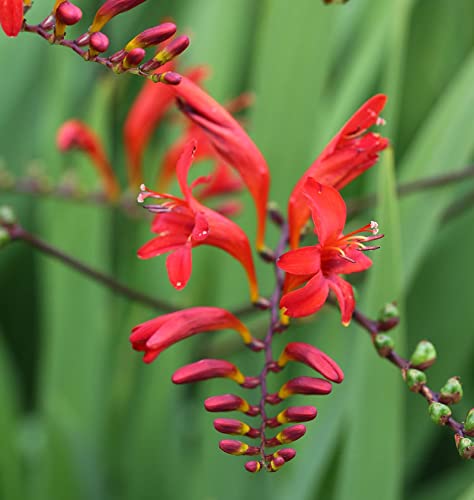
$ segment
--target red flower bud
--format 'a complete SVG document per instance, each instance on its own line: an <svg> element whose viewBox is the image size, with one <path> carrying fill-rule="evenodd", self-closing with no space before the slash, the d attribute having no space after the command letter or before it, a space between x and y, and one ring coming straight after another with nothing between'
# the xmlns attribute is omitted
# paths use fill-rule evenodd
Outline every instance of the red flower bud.
<svg viewBox="0 0 474 500"><path fill-rule="evenodd" d="M233 411L240 411L248 415L253 416L257 415L259 411L258 407L250 406L246 400L236 395L230 394L223 394L225 395L214 396L206 399L204 403L206 410L210 412Z"/></svg>
<svg viewBox="0 0 474 500"><path fill-rule="evenodd" d="M168 22L143 31L127 43L124 50L128 52L137 47L144 48L156 45L168 39L176 33L176 25Z"/></svg>
<svg viewBox="0 0 474 500"><path fill-rule="evenodd" d="M287 345L280 356L278 363L279 367L284 367L288 361L296 361L305 364L321 374L326 378L333 382L340 383L344 378L344 374L336 362L323 352L309 344L298 342L292 342Z"/></svg>
<svg viewBox="0 0 474 500"><path fill-rule="evenodd" d="M260 471L262 466L261 467L261 463L256 461L250 461L245 464L245 468L248 472L255 473Z"/></svg>
<svg viewBox="0 0 474 500"><path fill-rule="evenodd" d="M225 434L240 435L246 435L249 437L254 438L260 436L260 432L258 429L254 429L245 423L238 420L234 419L219 418L219 419L214 420L214 426L217 431Z"/></svg>
<svg viewBox="0 0 474 500"><path fill-rule="evenodd" d="M324 379L302 376L293 379L284 384L280 389L278 393L278 398L285 399L294 394L317 395L322 395L329 394L332 390L332 384Z"/></svg>
<svg viewBox="0 0 474 500"><path fill-rule="evenodd" d="M132 9L145 1L146 0L106 0L106 2L100 7L96 13L95 17L89 31L94 32L100 31L104 25L108 22L115 16L121 13Z"/></svg>
<svg viewBox="0 0 474 500"><path fill-rule="evenodd" d="M207 380L213 378L229 378L242 385L246 382L246 378L234 364L224 360L208 359L204 359L185 366L177 370L172 377L172 381L176 384L190 383Z"/></svg>
<svg viewBox="0 0 474 500"><path fill-rule="evenodd" d="M287 462L291 461L296 455L296 451L294 449L290 448L285 448L277 451L272 455L275 457L281 457Z"/></svg>
<svg viewBox="0 0 474 500"><path fill-rule="evenodd" d="M266 446L277 446L280 444L285 444L293 442L301 438L306 432L306 427L301 424L297 425L291 426L283 430L279 433L273 438L266 440Z"/></svg>
<svg viewBox="0 0 474 500"><path fill-rule="evenodd" d="M146 54L145 50L141 48L135 48L130 51L124 58L122 64L123 69L127 69L138 66L144 58Z"/></svg>
<svg viewBox="0 0 474 500"><path fill-rule="evenodd" d="M16 37L22 28L23 20L23 0L0 0L0 23L6 35L12 37Z"/></svg>
<svg viewBox="0 0 474 500"><path fill-rule="evenodd" d="M95 32L90 35L89 42L90 48L94 51L98 53L103 53L108 49L110 41L108 37L103 33L99 32Z"/></svg>
<svg viewBox="0 0 474 500"><path fill-rule="evenodd" d="M226 453L233 455L255 455L259 454L260 450L259 448L254 446L250 446L240 441L236 440L221 440L219 443L219 448Z"/></svg>
<svg viewBox="0 0 474 500"><path fill-rule="evenodd" d="M317 409L311 406L299 406L297 407L291 407L287 408L281 412L277 415L276 419L280 424L292 422L303 422L313 420L317 415Z"/></svg>
<svg viewBox="0 0 474 500"><path fill-rule="evenodd" d="M80 8L73 4L67 1L65 1L59 5L56 11L56 16L57 20L65 25L73 25L77 23L81 20L82 16L82 12Z"/></svg>

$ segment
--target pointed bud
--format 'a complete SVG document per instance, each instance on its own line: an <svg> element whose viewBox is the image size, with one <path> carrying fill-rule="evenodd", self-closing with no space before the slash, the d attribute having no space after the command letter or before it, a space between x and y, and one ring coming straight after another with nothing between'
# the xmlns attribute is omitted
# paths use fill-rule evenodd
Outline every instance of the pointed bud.
<svg viewBox="0 0 474 500"><path fill-rule="evenodd" d="M7 225L7 226L16 224L17 223L17 219L16 215L10 206L5 205L1 205L3 206L0 206L0 225Z"/></svg>
<svg viewBox="0 0 474 500"><path fill-rule="evenodd" d="M286 365L288 361L296 361L305 364L325 377L333 382L339 383L343 381L344 375L342 371L335 361L331 359L328 355L309 344L298 342L290 342L285 348L279 358L277 363L282 368Z"/></svg>
<svg viewBox="0 0 474 500"><path fill-rule="evenodd" d="M154 27L143 31L127 43L124 50L128 52L136 48L145 48L156 45L168 39L176 33L176 25L172 23L164 23Z"/></svg>
<svg viewBox="0 0 474 500"><path fill-rule="evenodd" d="M294 394L317 395L322 395L329 394L332 389L332 384L324 379L302 376L293 379L284 384L280 389L277 396L281 399L285 399Z"/></svg>
<svg viewBox="0 0 474 500"><path fill-rule="evenodd" d="M403 376L411 392L418 392L421 390L422 386L426 384L427 380L426 374L419 370L414 369L410 369L403 372Z"/></svg>
<svg viewBox="0 0 474 500"><path fill-rule="evenodd" d="M278 433L275 437L270 439L266 440L266 446L277 446L280 444L285 444L293 442L301 438L306 432L306 428L303 424L299 424L287 428Z"/></svg>
<svg viewBox="0 0 474 500"><path fill-rule="evenodd" d="M275 472L279 470L284 464L285 466L285 460L281 457L276 456L274 459L270 461L270 468L271 472Z"/></svg>
<svg viewBox="0 0 474 500"><path fill-rule="evenodd" d="M186 50L190 42L189 38L185 35L181 35L173 40L165 47L156 54L152 59L160 64L158 65L162 65L176 57Z"/></svg>
<svg viewBox="0 0 474 500"><path fill-rule="evenodd" d="M105 52L108 48L110 42L108 37L104 33L100 32L95 32L91 34L89 39L89 43L91 50L92 56L95 53L101 53Z"/></svg>
<svg viewBox="0 0 474 500"><path fill-rule="evenodd" d="M155 73L149 76L148 79L155 83L163 83L174 86L179 84L182 79L181 75L172 71L168 71L163 73Z"/></svg>
<svg viewBox="0 0 474 500"><path fill-rule="evenodd" d="M441 389L440 392L440 402L447 404L453 404L458 403L461 399L463 395L463 389L459 377L451 377Z"/></svg>
<svg viewBox="0 0 474 500"><path fill-rule="evenodd" d="M125 57L122 64L123 68L127 69L138 66L142 61L146 55L146 51L141 48L135 48L130 51Z"/></svg>
<svg viewBox="0 0 474 500"><path fill-rule="evenodd" d="M65 1L59 5L56 11L56 17L59 22L65 25L73 25L77 23L81 20L82 16L82 12L80 8L73 4L67 1Z"/></svg>
<svg viewBox="0 0 474 500"><path fill-rule="evenodd" d="M259 448L254 446L250 446L240 441L236 440L221 440L219 443L219 448L224 452L233 455L255 455L259 454L260 450Z"/></svg>
<svg viewBox="0 0 474 500"><path fill-rule="evenodd" d="M234 411L239 411L253 417L259 413L259 408L255 406L251 406L246 400L236 395L230 394L223 395L210 397L205 400L204 405L207 411L211 412Z"/></svg>
<svg viewBox="0 0 474 500"><path fill-rule="evenodd" d="M431 342L424 340L419 342L414 351L410 359L410 364L414 367L419 369L424 370L428 368L433 365L436 360L437 354L435 348Z"/></svg>
<svg viewBox="0 0 474 500"><path fill-rule="evenodd" d="M374 337L373 342L375 347L377 351L381 357L387 357L393 350L395 346L394 341L391 336L385 334L379 333Z"/></svg>
<svg viewBox="0 0 474 500"><path fill-rule="evenodd" d="M474 444L470 438L464 437L456 433L455 438L456 446L458 450L459 455L464 459L472 459L474 456Z"/></svg>
<svg viewBox="0 0 474 500"><path fill-rule="evenodd" d="M400 315L399 310L396 304L392 302L393 303L387 303L381 311L380 311L378 319L379 323L379 331L387 331L395 327L399 323L400 319Z"/></svg>
<svg viewBox="0 0 474 500"><path fill-rule="evenodd" d="M100 31L104 25L108 22L115 16L121 13L132 9L145 1L146 0L107 0L98 10L96 14L92 24L89 30L91 33L94 32Z"/></svg>
<svg viewBox="0 0 474 500"><path fill-rule="evenodd" d="M303 422L310 421L316 418L317 414L317 409L311 406L300 406L296 407L291 407L287 408L281 412L277 415L276 419L280 424L294 422Z"/></svg>
<svg viewBox="0 0 474 500"><path fill-rule="evenodd" d="M296 451L294 449L290 448L284 448L279 450L272 455L275 457L281 457L287 462L291 461L296 455Z"/></svg>
<svg viewBox="0 0 474 500"><path fill-rule="evenodd" d="M245 464L245 468L248 472L252 473L256 473L260 471L262 467L260 462L254 461L250 461Z"/></svg>
<svg viewBox="0 0 474 500"><path fill-rule="evenodd" d="M474 408L471 408L468 413L465 420L464 425L464 430L466 434L470 436L474 436Z"/></svg>
<svg viewBox="0 0 474 500"><path fill-rule="evenodd" d="M217 431L225 434L240 435L245 435L249 437L254 438L260 436L260 432L258 429L254 429L245 423L238 420L234 419L219 418L214 420L214 427Z"/></svg>
<svg viewBox="0 0 474 500"><path fill-rule="evenodd" d="M434 402L429 405L429 414L433 422L439 425L445 425L448 420L452 414L451 409L447 406L441 403Z"/></svg>
<svg viewBox="0 0 474 500"><path fill-rule="evenodd" d="M185 366L179 369L173 374L172 379L173 383L178 384L190 383L202 381L214 378L228 378L236 382L241 385L245 384L246 378L235 365L225 360L209 359L204 359Z"/></svg>

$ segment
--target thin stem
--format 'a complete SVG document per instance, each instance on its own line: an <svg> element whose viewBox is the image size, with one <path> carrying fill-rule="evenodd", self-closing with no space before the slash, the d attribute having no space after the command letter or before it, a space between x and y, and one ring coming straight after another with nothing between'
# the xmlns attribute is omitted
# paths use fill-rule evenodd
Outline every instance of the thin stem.
<svg viewBox="0 0 474 500"><path fill-rule="evenodd" d="M8 230L12 240L22 241L46 255L50 256L82 274L100 283L116 293L147 306L160 311L167 312L174 311L179 308L162 300L158 300L139 291L132 289L125 285L119 282L109 275L95 269L45 242L39 238L28 232L18 225L11 226L1 226Z"/></svg>

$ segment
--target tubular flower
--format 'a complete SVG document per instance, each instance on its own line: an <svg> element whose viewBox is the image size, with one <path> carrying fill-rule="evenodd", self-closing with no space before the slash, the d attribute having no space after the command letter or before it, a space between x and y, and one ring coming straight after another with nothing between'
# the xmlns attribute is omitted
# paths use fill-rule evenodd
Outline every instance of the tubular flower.
<svg viewBox="0 0 474 500"><path fill-rule="evenodd" d="M20 32L23 22L23 0L0 0L0 23L4 32L7 36L16 37Z"/></svg>
<svg viewBox="0 0 474 500"><path fill-rule="evenodd" d="M120 189L116 178L100 140L91 129L79 120L69 120L62 125L58 131L57 136L57 145L59 150L64 152L74 148L81 150L88 155L95 166L102 180L103 186L108 198L113 201L118 197Z"/></svg>
<svg viewBox="0 0 474 500"><path fill-rule="evenodd" d="M204 131L213 147L223 160L238 171L251 194L256 206L258 223L257 234L257 249L260 251L264 250L264 238L266 219L266 211L270 178L267 164L261 153L240 125L225 108L218 103L188 78L183 78L180 83L171 89L176 95L180 109L187 116Z"/></svg>
<svg viewBox="0 0 474 500"><path fill-rule="evenodd" d="M89 27L89 32L96 32L100 31L105 24L109 22L112 18L121 13L132 9L145 1L146 0L106 0L98 10L95 16L92 24L90 28Z"/></svg>
<svg viewBox="0 0 474 500"><path fill-rule="evenodd" d="M196 142L191 140L177 163L177 177L184 199L177 198L172 195L145 191L139 194L140 203L150 197L163 200L161 204L145 206L149 210L157 214L151 230L158 235L138 250L138 257L145 259L170 252L166 264L170 281L175 288L179 290L185 287L190 277L192 269L192 248L204 244L214 246L223 249L241 263L247 274L252 302L258 300L258 289L254 265L248 238L240 227L220 214L206 207L196 200L192 194L192 187L199 183L204 182L202 178L196 180L190 187L187 183L188 172L191 166L196 148Z"/></svg>
<svg viewBox="0 0 474 500"><path fill-rule="evenodd" d="M307 282L303 287L283 295L280 305L289 317L301 317L316 313L324 304L331 289L335 294L342 312L342 322L346 327L351 319L355 304L352 286L338 275L363 271L369 268L373 262L362 252L379 248L372 246L366 246L365 243L384 237L378 234L378 225L374 221L361 228L346 235L342 233L346 219L346 204L336 189L330 186L323 186L312 178L307 178L305 185L304 192L310 207L315 228L319 241L317 245L292 250L281 256L277 263L279 267L287 273L286 291L302 283ZM360 236L361 232L371 232L373 236Z"/></svg>
<svg viewBox="0 0 474 500"><path fill-rule="evenodd" d="M368 132L369 128L375 125L381 125L385 123L379 116L386 102L386 95L378 94L366 101L354 114L331 141L298 182L293 190L289 199L288 212L290 243L291 248L298 248L301 231L310 217L310 211L303 194L307 178L312 177L322 184L334 187L335 189L340 190L350 182L374 165L378 159L378 153L387 147L390 142L376 133Z"/></svg>
<svg viewBox="0 0 474 500"><path fill-rule="evenodd" d="M145 352L143 359L145 363L151 363L163 350L184 339L199 333L225 329L232 329L237 331L246 345L255 350L260 350L262 346L261 342L253 338L249 331L239 319L229 312L223 309L215 307L195 307L163 315L141 324L133 328L130 340L134 349Z"/></svg>

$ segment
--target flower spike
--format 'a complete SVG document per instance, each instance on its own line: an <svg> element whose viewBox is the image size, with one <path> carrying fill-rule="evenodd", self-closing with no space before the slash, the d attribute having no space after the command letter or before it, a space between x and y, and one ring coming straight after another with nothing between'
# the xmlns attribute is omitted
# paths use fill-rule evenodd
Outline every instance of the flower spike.
<svg viewBox="0 0 474 500"><path fill-rule="evenodd" d="M113 201L117 199L120 189L116 176L99 139L91 129L79 120L69 120L62 125L58 131L57 136L57 145L59 150L63 152L76 148L87 154L96 168L102 180L103 186L109 200Z"/></svg>
<svg viewBox="0 0 474 500"><path fill-rule="evenodd" d="M204 131L216 151L223 160L238 171L251 194L256 206L258 223L257 234L257 249L263 252L266 220L266 212L270 178L267 164L261 153L240 125L225 108L218 103L203 90L187 78L183 78L181 82L172 88L178 100L179 107L184 114Z"/></svg>
<svg viewBox="0 0 474 500"><path fill-rule="evenodd" d="M181 340L200 333L225 329L232 329L237 331L246 345L255 350L262 349L262 343L252 337L248 329L236 317L226 310L215 307L195 307L163 315L134 327L130 339L134 349L145 352L144 361L149 364L164 350Z"/></svg>
<svg viewBox="0 0 474 500"><path fill-rule="evenodd" d="M307 178L312 177L322 184L334 187L339 190L371 167L377 162L379 153L389 145L388 139L367 130L374 125L384 125L384 121L379 115L385 105L387 98L382 94L377 94L371 98L359 108L326 147L301 178L293 190L289 199L288 212L290 231L290 245L293 249L298 247L301 232L310 216L310 211L304 196L305 185Z"/></svg>
<svg viewBox="0 0 474 500"><path fill-rule="evenodd" d="M23 21L23 0L0 0L0 23L4 32L7 36L16 37L19 33L22 27Z"/></svg>

